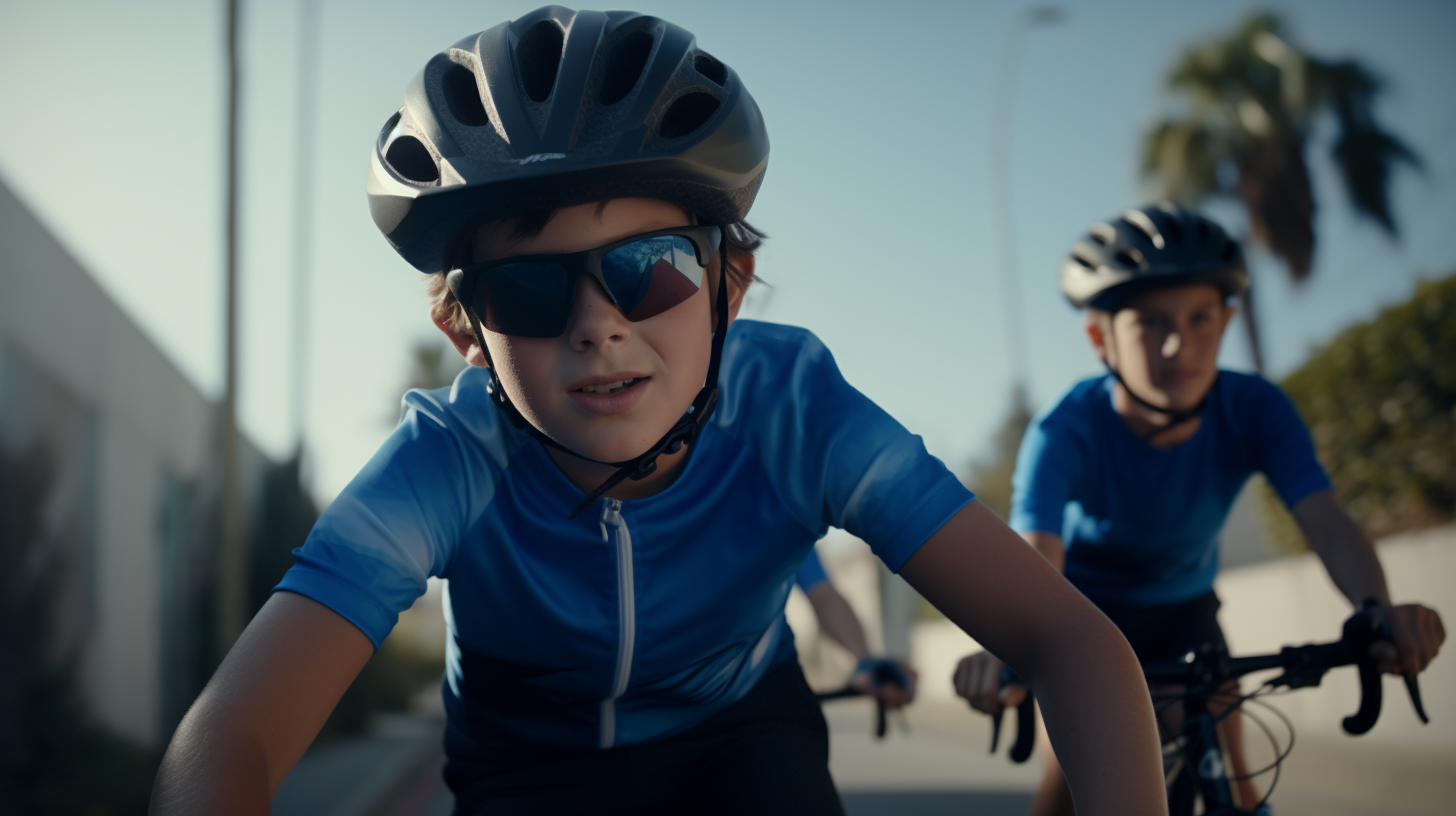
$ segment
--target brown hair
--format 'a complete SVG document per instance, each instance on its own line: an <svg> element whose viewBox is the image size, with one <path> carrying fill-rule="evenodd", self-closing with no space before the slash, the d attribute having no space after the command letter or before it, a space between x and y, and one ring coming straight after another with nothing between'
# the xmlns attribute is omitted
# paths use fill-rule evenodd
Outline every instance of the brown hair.
<svg viewBox="0 0 1456 816"><path fill-rule="evenodd" d="M763 280L756 276L745 276L734 262L734 258L754 255L768 235L745 221L738 221L723 228L723 257L727 259L727 272L730 284L746 290L750 283ZM468 316L447 285L445 271L427 275L426 291L430 306L431 319L437 323L444 323L451 331L468 335L472 330ZM540 210L513 219L510 237L516 239L531 237L540 233L555 214L557 210Z"/></svg>

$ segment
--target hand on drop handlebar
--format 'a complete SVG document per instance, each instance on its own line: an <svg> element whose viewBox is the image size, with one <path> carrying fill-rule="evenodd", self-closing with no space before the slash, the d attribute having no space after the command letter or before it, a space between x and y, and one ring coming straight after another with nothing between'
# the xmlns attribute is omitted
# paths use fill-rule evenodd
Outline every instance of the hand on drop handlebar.
<svg viewBox="0 0 1456 816"><path fill-rule="evenodd" d="M1441 617L1436 611L1419 604L1406 604L1391 608L1388 618L1393 642L1379 641L1371 645L1369 653L1377 662L1381 671L1391 674L1400 674L1411 677L1423 671L1435 657L1446 637Z"/></svg>
<svg viewBox="0 0 1456 816"><path fill-rule="evenodd" d="M849 681L849 687L876 697L889 709L899 709L913 701L918 673L904 661L896 658L870 656L861 659Z"/></svg>
<svg viewBox="0 0 1456 816"><path fill-rule="evenodd" d="M958 664L952 679L957 694L968 700L971 707L989 715L998 715L1007 707L1016 707L1027 698L1028 687L1022 683L1002 684L1003 662L986 650L964 657Z"/></svg>

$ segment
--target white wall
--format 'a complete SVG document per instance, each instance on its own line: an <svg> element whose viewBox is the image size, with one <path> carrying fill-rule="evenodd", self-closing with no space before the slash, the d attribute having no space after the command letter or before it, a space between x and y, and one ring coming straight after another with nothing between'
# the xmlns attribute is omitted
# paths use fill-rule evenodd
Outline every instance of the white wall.
<svg viewBox="0 0 1456 816"><path fill-rule="evenodd" d="M0 351L9 346L97 418L98 445L93 614L88 648L83 657L82 685L94 710L105 725L140 742L157 746L170 735L160 733L161 624L160 619L160 492L164 469L182 480L208 480L214 449L214 407L112 300L17 198L0 182ZM261 485L262 455L245 439L242 452L245 508L254 505ZM219 304L207 303L196 307L215 312Z"/></svg>

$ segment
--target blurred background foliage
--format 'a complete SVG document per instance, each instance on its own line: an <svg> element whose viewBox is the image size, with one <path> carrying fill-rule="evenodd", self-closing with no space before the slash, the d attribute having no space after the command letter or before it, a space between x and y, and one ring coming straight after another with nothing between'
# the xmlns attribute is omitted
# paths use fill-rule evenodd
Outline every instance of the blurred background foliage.
<svg viewBox="0 0 1456 816"><path fill-rule="evenodd" d="M971 460L961 481L976 494L979 501L1003 519L1009 519L1011 505L1012 483L1020 443L1033 415L1025 395L1021 389L1015 389L1007 412L990 441L989 447L984 456Z"/></svg>
<svg viewBox="0 0 1456 816"><path fill-rule="evenodd" d="M1344 330L1281 383L1310 427L1320 458L1332 478L1340 502L1373 538L1456 520L1456 269L1442 278L1422 282L1410 301L1384 309L1375 319Z"/></svg>

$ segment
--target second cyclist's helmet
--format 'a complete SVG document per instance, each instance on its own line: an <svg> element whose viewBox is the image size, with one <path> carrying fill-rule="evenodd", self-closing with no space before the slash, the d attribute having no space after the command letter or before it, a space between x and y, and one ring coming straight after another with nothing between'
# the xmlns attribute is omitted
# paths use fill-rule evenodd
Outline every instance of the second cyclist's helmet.
<svg viewBox="0 0 1456 816"><path fill-rule="evenodd" d="M734 70L697 47L692 33L664 20L627 11L596 12L548 6L459 41L432 58L408 86L403 107L385 123L374 144L367 186L372 217L393 247L422 273L445 271L467 262L472 231L486 221L610 198L644 196L670 201L716 225L740 222L750 208L766 169L769 145L761 113Z"/></svg>
<svg viewBox="0 0 1456 816"><path fill-rule="evenodd" d="M1115 312L1130 296L1149 289L1191 283L1206 283L1216 286L1226 297L1241 295L1250 283L1240 246L1214 221L1167 200L1125 211L1113 219L1095 224L1073 247L1061 267L1059 289L1075 308L1091 307Z"/></svg>

